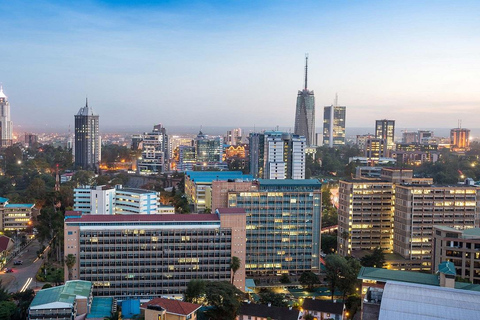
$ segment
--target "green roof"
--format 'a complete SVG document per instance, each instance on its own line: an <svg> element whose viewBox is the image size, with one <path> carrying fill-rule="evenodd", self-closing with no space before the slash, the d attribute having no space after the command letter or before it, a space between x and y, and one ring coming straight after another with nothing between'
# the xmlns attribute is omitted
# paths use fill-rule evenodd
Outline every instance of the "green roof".
<svg viewBox="0 0 480 320"><path fill-rule="evenodd" d="M480 228L469 228L471 229L467 229L463 230L463 235L472 236L479 236L480 238Z"/></svg>
<svg viewBox="0 0 480 320"><path fill-rule="evenodd" d="M68 281L65 285L39 290L29 307L33 307L56 302L60 302L64 303L73 304L77 296L87 297L90 295L92 288L92 283L88 281L77 280L75 281Z"/></svg>
<svg viewBox="0 0 480 320"><path fill-rule="evenodd" d="M437 275L406 271L396 270L391 270L379 268L366 267L362 267L357 278L367 280L374 280L383 282L390 281L396 281L438 286L439 284L439 280Z"/></svg>
<svg viewBox="0 0 480 320"><path fill-rule="evenodd" d="M86 318L88 319L93 318L109 318L112 314L112 312L113 298L109 297L94 297L92 303L91 309L89 314L88 314Z"/></svg>

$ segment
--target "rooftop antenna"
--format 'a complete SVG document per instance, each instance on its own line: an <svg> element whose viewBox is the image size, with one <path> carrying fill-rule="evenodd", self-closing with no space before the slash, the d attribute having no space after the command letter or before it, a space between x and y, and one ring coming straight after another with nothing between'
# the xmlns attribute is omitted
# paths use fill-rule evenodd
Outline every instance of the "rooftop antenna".
<svg viewBox="0 0 480 320"><path fill-rule="evenodd" d="M462 120L460 118L458 121L458 128L460 129L461 128L461 124Z"/></svg>
<svg viewBox="0 0 480 320"><path fill-rule="evenodd" d="M88 96L86 96L86 106L88 109Z"/></svg>
<svg viewBox="0 0 480 320"><path fill-rule="evenodd" d="M304 89L307 90L307 84L308 68L308 53L306 53L305 56L306 60L305 69L305 82Z"/></svg>
<svg viewBox="0 0 480 320"><path fill-rule="evenodd" d="M338 93L336 93L335 98L334 106L337 107L338 105Z"/></svg>

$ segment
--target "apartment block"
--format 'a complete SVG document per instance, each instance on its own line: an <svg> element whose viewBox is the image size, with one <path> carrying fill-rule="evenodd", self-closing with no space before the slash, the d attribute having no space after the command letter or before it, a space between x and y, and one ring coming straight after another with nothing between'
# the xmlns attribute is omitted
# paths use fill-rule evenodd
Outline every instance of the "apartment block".
<svg viewBox="0 0 480 320"><path fill-rule="evenodd" d="M146 299L160 296L181 297L190 279L202 279L214 281L231 281L230 261L232 256L238 256L243 261L235 276L235 286L244 291L245 257L245 211L241 209L229 210L217 214L124 215L84 215L79 218L69 218L65 220L65 255L72 254L76 257L76 262L72 269L73 280L84 280L93 282L95 296L110 296L118 298L128 296ZM66 266L65 275L69 274Z"/></svg>
<svg viewBox="0 0 480 320"><path fill-rule="evenodd" d="M31 220L34 207L34 204L10 204L8 198L0 197L0 230L9 231L18 231L26 229L31 224Z"/></svg>
<svg viewBox="0 0 480 320"><path fill-rule="evenodd" d="M247 257L245 265L247 276L258 278L286 273L300 273L306 271L318 272L319 268L320 240L321 212L321 183L317 180L280 180L260 179L249 186L244 185L235 187L249 189L245 191L230 189L224 184L217 185L214 181L214 191L218 187L221 191L214 194L224 199L213 199L212 203L223 203L227 195L229 208L243 208L246 212Z"/></svg>
<svg viewBox="0 0 480 320"><path fill-rule="evenodd" d="M476 284L480 284L480 228L473 228L461 230L448 227L436 226L434 227L433 250L433 259L434 265L438 265L440 261L449 261L453 263L457 272L457 275L464 279L466 279L470 282Z"/></svg>
<svg viewBox="0 0 480 320"><path fill-rule="evenodd" d="M393 227L394 205L394 186L392 182L384 180L359 179L348 181L340 181L339 188L338 231L338 253L342 255L350 255L355 253L355 251L370 250L380 247L385 252L393 252Z"/></svg>
<svg viewBox="0 0 480 320"><path fill-rule="evenodd" d="M394 238L394 251L406 259L422 261L422 270L428 271L432 269L434 226L443 226L464 229L479 227L479 195L477 187L465 185L441 186L431 185L427 186L397 185L395 192Z"/></svg>

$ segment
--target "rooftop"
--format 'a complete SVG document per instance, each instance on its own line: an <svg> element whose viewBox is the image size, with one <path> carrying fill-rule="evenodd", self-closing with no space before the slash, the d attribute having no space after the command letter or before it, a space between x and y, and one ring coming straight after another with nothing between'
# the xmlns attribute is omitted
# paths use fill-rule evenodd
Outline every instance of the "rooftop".
<svg viewBox="0 0 480 320"><path fill-rule="evenodd" d="M140 305L142 308L146 308L149 306L159 306L166 310L167 313L172 313L180 315L184 315L186 316L190 314L199 309L201 305L181 301L172 299L160 298L156 298Z"/></svg>
<svg viewBox="0 0 480 320"><path fill-rule="evenodd" d="M106 222L104 223L113 222L111 223L120 222L185 222L208 221L219 221L219 217L215 214L170 214L166 215L160 214L132 214L110 215L95 215L87 214L89 215L84 215L80 218L72 218L68 219L68 223L81 222Z"/></svg>
<svg viewBox="0 0 480 320"><path fill-rule="evenodd" d="M237 208L233 207L231 208L219 208L215 210L217 210L219 214L246 214L246 212L244 208Z"/></svg>
<svg viewBox="0 0 480 320"><path fill-rule="evenodd" d="M343 312L344 307L343 303L337 302L333 302L329 300L307 299L305 299L303 305L302 304L303 309L311 311L318 311L335 314L342 314Z"/></svg>
<svg viewBox="0 0 480 320"><path fill-rule="evenodd" d="M8 201L10 200L8 198L0 197L0 203L4 203Z"/></svg>
<svg viewBox="0 0 480 320"><path fill-rule="evenodd" d="M192 181L199 182L209 183L215 180L227 180L231 179L234 180L238 179L245 180L253 180L253 175L246 175L241 171L186 171L186 176L188 176Z"/></svg>
<svg viewBox="0 0 480 320"><path fill-rule="evenodd" d="M5 208L33 208L34 206L34 204L9 204L5 205Z"/></svg>
<svg viewBox="0 0 480 320"><path fill-rule="evenodd" d="M109 297L94 297L92 303L91 309L86 318L87 319L98 318L102 319L111 317L111 313L113 302L113 298Z"/></svg>
<svg viewBox="0 0 480 320"><path fill-rule="evenodd" d="M298 320L299 316L299 310L282 307L270 306L261 304L247 303L243 303L240 307L237 313L239 315L255 316L258 317L266 318L270 317L271 319L278 320Z"/></svg>
<svg viewBox="0 0 480 320"><path fill-rule="evenodd" d="M278 186L276 185L283 186L316 186L321 187L321 182L317 179L302 179L304 180L298 179L258 179L259 184L265 186Z"/></svg>
<svg viewBox="0 0 480 320"><path fill-rule="evenodd" d="M445 261L441 263L440 262L438 269L440 270L437 270L441 273L448 275L456 276L456 272L455 267L453 263L449 261Z"/></svg>
<svg viewBox="0 0 480 320"><path fill-rule="evenodd" d="M92 289L92 283L88 281L76 280L74 281L67 281L65 285L40 290L36 295L31 304L29 308L40 309L43 305L50 304L56 304L58 307L68 305L72 305L77 297L89 297Z"/></svg>

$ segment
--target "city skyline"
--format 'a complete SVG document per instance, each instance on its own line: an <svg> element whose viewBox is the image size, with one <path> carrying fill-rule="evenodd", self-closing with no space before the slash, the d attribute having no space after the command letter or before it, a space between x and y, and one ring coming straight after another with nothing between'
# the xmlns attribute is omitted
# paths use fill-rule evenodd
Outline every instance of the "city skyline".
<svg viewBox="0 0 480 320"><path fill-rule="evenodd" d="M463 127L474 128L480 119L475 113L480 102L477 90L480 80L477 75L480 64L474 53L479 50L478 31L480 24L476 16L480 4L473 1L452 4L448 1L387 3L376 1L364 1L360 3L303 1L293 4L286 2L182 2L155 4L148 2L133 5L116 1L93 1L76 5L50 1L40 1L35 3L9 2L1 4L6 12L3 39L7 44L1 54L0 80L11 103L15 131L22 127L52 127L74 125L70 115L80 108L87 95L106 127L132 125L131 108L145 111L135 114L134 123L148 127L155 123L170 125L241 126L291 126L295 115L295 94L303 81L303 54L309 52L310 89L316 92L317 105L330 105L335 93L339 93L341 104L350 106L347 128L369 126L371 119L392 118L403 127L454 127L458 119L464 119ZM317 112L316 123L322 122Z"/></svg>

